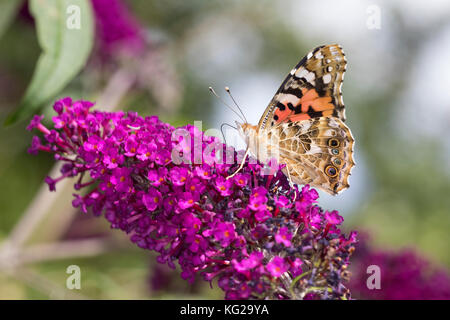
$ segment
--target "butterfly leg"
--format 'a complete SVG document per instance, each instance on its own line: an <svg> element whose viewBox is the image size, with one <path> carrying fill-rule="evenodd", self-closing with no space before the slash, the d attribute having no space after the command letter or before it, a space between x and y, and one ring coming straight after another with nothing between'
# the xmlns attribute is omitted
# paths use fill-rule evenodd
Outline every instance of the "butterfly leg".
<svg viewBox="0 0 450 320"><path fill-rule="evenodd" d="M231 175L226 178L227 179L229 179L236 175L243 167L245 163L247 157L250 151L248 147L245 153L241 163L238 169Z"/></svg>
<svg viewBox="0 0 450 320"><path fill-rule="evenodd" d="M287 175L290 187L295 190L293 202L295 202L297 195L297 191L294 187L294 184L291 177L289 168L286 163L286 167Z"/></svg>

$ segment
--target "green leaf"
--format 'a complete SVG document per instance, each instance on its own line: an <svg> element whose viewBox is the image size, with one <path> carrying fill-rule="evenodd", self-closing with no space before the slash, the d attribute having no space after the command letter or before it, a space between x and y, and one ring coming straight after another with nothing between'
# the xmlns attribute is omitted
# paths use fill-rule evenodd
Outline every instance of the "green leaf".
<svg viewBox="0 0 450 320"><path fill-rule="evenodd" d="M3 35L16 15L23 1L24 0L0 0L0 40Z"/></svg>
<svg viewBox="0 0 450 320"><path fill-rule="evenodd" d="M17 110L11 113L5 121L5 125L9 125L30 116L35 112L46 102L59 92L75 77L85 64L92 49L94 29L92 9L88 0L30 0L30 10L36 21L37 36L42 52L39 58L31 81Z"/></svg>

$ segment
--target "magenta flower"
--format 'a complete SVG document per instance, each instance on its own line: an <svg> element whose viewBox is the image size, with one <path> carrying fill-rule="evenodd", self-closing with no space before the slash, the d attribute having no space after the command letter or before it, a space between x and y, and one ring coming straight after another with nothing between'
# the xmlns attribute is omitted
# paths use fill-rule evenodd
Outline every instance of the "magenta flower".
<svg viewBox="0 0 450 320"><path fill-rule="evenodd" d="M30 148L28 150L29 153L35 155L37 155L40 150L45 151L51 151L43 146L42 146L40 137L34 136L32 139L32 143Z"/></svg>
<svg viewBox="0 0 450 320"><path fill-rule="evenodd" d="M112 176L111 176L109 181L114 187L117 192L123 192L127 193L132 191L132 184L130 174L131 170L128 168L115 168L112 172Z"/></svg>
<svg viewBox="0 0 450 320"><path fill-rule="evenodd" d="M234 227L234 225L230 223L224 223L220 222L214 229L213 234L216 240L220 243L222 247L226 247L230 245L230 244L236 237L236 233Z"/></svg>
<svg viewBox="0 0 450 320"><path fill-rule="evenodd" d="M87 141L83 144L83 149L87 152L95 152L93 153L101 152L103 151L105 144L103 140L99 137L94 135L95 136L90 136Z"/></svg>
<svg viewBox="0 0 450 320"><path fill-rule="evenodd" d="M279 231L275 236L275 239L276 243L281 243L287 247L290 247L291 245L292 234L287 227L281 227Z"/></svg>
<svg viewBox="0 0 450 320"><path fill-rule="evenodd" d="M183 219L182 224L185 229L186 227L186 234L190 235L195 234L197 234L201 229L202 225L202 221L194 215L191 213L186 212L183 216Z"/></svg>
<svg viewBox="0 0 450 320"><path fill-rule="evenodd" d="M266 209L262 209L263 206L259 205L258 206L259 210L256 212L254 216L256 221L260 222L264 222L268 220L268 219L272 217L272 215L270 211ZM255 210L254 207L254 205L249 205L251 208Z"/></svg>
<svg viewBox="0 0 450 320"><path fill-rule="evenodd" d="M170 175L170 180L174 185L179 186L183 186L186 182L188 178L189 173L187 169L182 167L174 167L174 168L170 170L169 177Z"/></svg>
<svg viewBox="0 0 450 320"><path fill-rule="evenodd" d="M141 144L140 144L137 151L138 155L136 156L138 160L145 161L149 159L153 161L154 160L156 156L157 146L155 143L149 142L151 143Z"/></svg>
<svg viewBox="0 0 450 320"><path fill-rule="evenodd" d="M161 193L159 192L154 188L149 188L148 193L144 194L142 198L142 200L146 208L150 211L154 211L161 206L162 202L162 200Z"/></svg>
<svg viewBox="0 0 450 320"><path fill-rule="evenodd" d="M135 135L132 135L128 137L125 144L125 152L124 154L129 157L131 157L135 156L137 151L138 145Z"/></svg>
<svg viewBox="0 0 450 320"><path fill-rule="evenodd" d="M275 256L267 265L267 269L273 277L279 277L284 273L286 272L288 268L283 258L279 257L280 256Z"/></svg>
<svg viewBox="0 0 450 320"><path fill-rule="evenodd" d="M76 101L66 98L56 102L53 107L59 115L53 119L57 128L50 130L41 124L41 117L34 117L29 127L41 131L45 139L33 138L30 152L44 151L55 154L55 159L65 163L58 178L45 178L51 190L55 190L57 183L67 177L77 177L74 187L78 190L85 189L86 193L76 195L72 204L82 211L105 217L112 227L123 230L138 247L159 253L157 261L173 268L179 263L182 278L192 283L198 274L211 283L215 279L227 299L336 299L351 298L345 283L349 277L347 269L356 241L355 232L345 236L338 227L343 220L336 211L325 212L317 205L318 193L307 185L300 190L290 187L287 178L280 170L266 176L261 164L247 161L240 172L230 180L226 178L239 167L238 152L220 143L217 138L207 136L191 125L176 129L154 117L143 118L132 112L103 112L91 110L93 104L88 101ZM175 155L183 156L182 161L171 157Z"/></svg>
<svg viewBox="0 0 450 320"><path fill-rule="evenodd" d="M299 258L295 258L295 260L291 262L291 266L290 270L292 273L295 278L303 273L302 267L303 261Z"/></svg>
<svg viewBox="0 0 450 320"><path fill-rule="evenodd" d="M264 210L266 208L265 203L266 205L268 198L264 195L266 195L267 191L264 187L258 187L254 189L249 201L249 208L256 211Z"/></svg>
<svg viewBox="0 0 450 320"><path fill-rule="evenodd" d="M41 122L44 117L44 116L35 115L31 121L30 120L30 124L25 128L30 131L41 126Z"/></svg>
<svg viewBox="0 0 450 320"><path fill-rule="evenodd" d="M179 199L178 202L178 206L182 209L187 209L192 207L195 203L197 197L194 195L197 195L190 192L185 192L181 194Z"/></svg>
<svg viewBox="0 0 450 320"><path fill-rule="evenodd" d="M247 186L250 178L251 177L247 174L238 174L234 177L234 181L236 185L240 187L244 187Z"/></svg>
<svg viewBox="0 0 450 320"><path fill-rule="evenodd" d="M190 248L188 249L194 253L196 253L203 250L207 248L208 244L202 236L195 234L186 237L186 242Z"/></svg>
<svg viewBox="0 0 450 320"><path fill-rule="evenodd" d="M198 194L202 194L205 190L206 189L200 178L195 177L191 179L186 183L185 188L187 192Z"/></svg>
<svg viewBox="0 0 450 320"><path fill-rule="evenodd" d="M262 252L252 252L249 256L248 258L244 258L239 262L235 259L232 260L232 263L235 268L238 272L246 272L260 265L264 257L263 256Z"/></svg>
<svg viewBox="0 0 450 320"><path fill-rule="evenodd" d="M281 195L275 198L275 205L281 207L285 207L289 206L289 199L286 197L282 195Z"/></svg>
<svg viewBox="0 0 450 320"><path fill-rule="evenodd" d="M211 169L209 165L204 165L200 166L197 166L195 169L196 176L197 176L202 179L208 180L211 179Z"/></svg>
<svg viewBox="0 0 450 320"><path fill-rule="evenodd" d="M119 151L114 148L109 148L104 152L103 159L103 163L106 165L108 169L112 169L116 168L124 162L124 157L123 155L118 153L118 152Z"/></svg>
<svg viewBox="0 0 450 320"><path fill-rule="evenodd" d="M327 212L329 211L325 212L325 218L328 223L332 225L338 225L342 223L343 221L343 217L340 216L337 211Z"/></svg>
<svg viewBox="0 0 450 320"><path fill-rule="evenodd" d="M221 196L228 196L232 194L233 193L232 190L233 185L232 181L227 179L223 177L218 177L215 182L216 186L216 188L219 192Z"/></svg>

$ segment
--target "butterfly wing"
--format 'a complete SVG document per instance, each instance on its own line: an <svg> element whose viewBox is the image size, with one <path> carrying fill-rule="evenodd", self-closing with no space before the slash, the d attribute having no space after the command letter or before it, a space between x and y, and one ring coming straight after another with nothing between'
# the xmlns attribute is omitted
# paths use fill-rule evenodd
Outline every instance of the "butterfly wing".
<svg viewBox="0 0 450 320"><path fill-rule="evenodd" d="M346 60L342 48L338 45L327 45L316 48L301 60L285 79L264 113L259 123L257 130L259 134L271 137L271 146L278 145L280 162L286 164L285 173L292 178L294 183L307 184L323 190L331 194L336 194L349 187L348 179L351 170L354 165L353 156L353 150L354 140L348 127L344 124L345 118L345 110L341 91L346 65Z"/></svg>
<svg viewBox="0 0 450 320"><path fill-rule="evenodd" d="M285 79L266 109L258 125L261 130L285 121L299 121L324 116L333 116L345 121L345 112L341 89L346 68L346 60L342 48L338 45L319 46L309 53L291 71Z"/></svg>
<svg viewBox="0 0 450 320"><path fill-rule="evenodd" d="M348 127L339 118L333 117L322 117L293 122L285 122L278 126L277 130L271 132L276 135L280 162L285 164L284 173L292 178L293 182L299 184L308 184L331 194L336 194L349 187L348 178L351 170L354 165L353 156L353 150L354 140Z"/></svg>

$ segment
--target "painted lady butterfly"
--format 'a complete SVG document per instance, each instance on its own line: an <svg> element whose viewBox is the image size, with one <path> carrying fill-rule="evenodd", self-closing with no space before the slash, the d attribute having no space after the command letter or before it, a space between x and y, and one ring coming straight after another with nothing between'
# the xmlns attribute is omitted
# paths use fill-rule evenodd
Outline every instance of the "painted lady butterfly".
<svg viewBox="0 0 450 320"><path fill-rule="evenodd" d="M283 170L291 183L302 184L308 184L334 195L349 187L348 179L352 168L355 164L353 157L354 139L349 128L344 124L345 118L345 111L341 89L346 68L346 60L342 48L338 45L319 46L312 51L297 64L283 82L266 109L257 126L248 123L238 124L239 131L247 143L246 157L250 151L258 159L263 162L275 157L279 163L286 165Z"/></svg>

